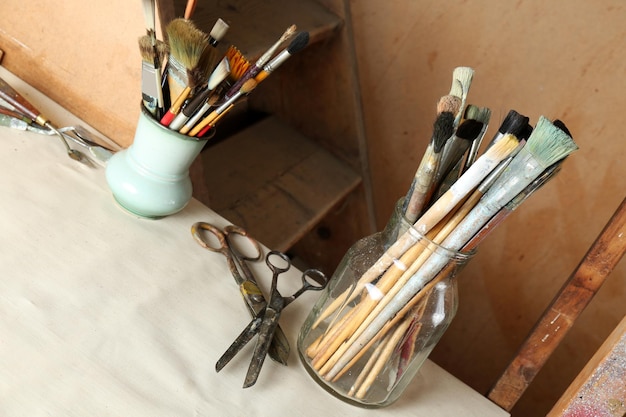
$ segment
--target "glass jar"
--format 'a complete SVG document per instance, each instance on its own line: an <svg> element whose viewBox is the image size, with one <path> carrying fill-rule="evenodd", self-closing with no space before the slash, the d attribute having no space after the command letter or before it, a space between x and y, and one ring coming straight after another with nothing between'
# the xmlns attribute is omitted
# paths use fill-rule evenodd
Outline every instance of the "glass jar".
<svg viewBox="0 0 626 417"><path fill-rule="evenodd" d="M457 310L458 302L456 275L475 253L465 253L444 248L419 233L402 215L400 200L384 230L359 240L349 249L332 276L329 284L311 310L300 331L298 338L298 352L306 370L327 391L347 402L363 407L374 408L386 406L397 400L416 374L451 322Z"/></svg>

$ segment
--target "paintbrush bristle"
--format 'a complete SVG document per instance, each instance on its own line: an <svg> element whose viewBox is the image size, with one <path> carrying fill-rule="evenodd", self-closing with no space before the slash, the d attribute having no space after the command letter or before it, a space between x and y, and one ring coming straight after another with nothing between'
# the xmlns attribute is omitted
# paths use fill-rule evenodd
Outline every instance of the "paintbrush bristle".
<svg viewBox="0 0 626 417"><path fill-rule="evenodd" d="M141 56L143 61L153 64L154 60L155 53L155 49L152 44L152 40L149 35L144 35L138 38L138 43L139 47ZM167 56L169 52L169 46L164 42L157 40L156 47L156 52L158 55L158 63L162 62Z"/></svg>
<svg viewBox="0 0 626 417"><path fill-rule="evenodd" d="M476 139L481 132L483 128L484 124L478 120L470 119L465 119L459 126L455 134L458 138L467 140L472 141Z"/></svg>
<svg viewBox="0 0 626 417"><path fill-rule="evenodd" d="M257 85L257 81L252 78L245 81L240 90L240 93L243 95L250 93Z"/></svg>
<svg viewBox="0 0 626 417"><path fill-rule="evenodd" d="M231 45L227 50L225 56L229 59L230 71L229 78L234 81L236 81L250 68L250 63L240 51L240 50L233 45Z"/></svg>
<svg viewBox="0 0 626 417"><path fill-rule="evenodd" d="M448 94L440 98L437 104L437 114L440 114L444 112L455 114L460 110L461 102L460 97L453 95Z"/></svg>
<svg viewBox="0 0 626 417"><path fill-rule="evenodd" d="M173 20L167 25L166 32L168 36L168 41L170 49L170 56L187 69L191 69L197 66L204 53L208 46L208 35L196 27L191 21L182 18L178 18Z"/></svg>
<svg viewBox="0 0 626 417"><path fill-rule="evenodd" d="M484 155L489 155L493 159L503 159L517 148L519 144L519 140L515 135L507 133L497 142L486 151Z"/></svg>
<svg viewBox="0 0 626 417"><path fill-rule="evenodd" d="M554 125L558 128L565 132L565 133L571 137L572 136L571 133L567 127L564 122L559 119L555 119L553 122Z"/></svg>
<svg viewBox="0 0 626 417"><path fill-rule="evenodd" d="M453 71L453 79L458 80L462 87L464 95L467 95L473 79L474 73L474 69L470 67L456 67Z"/></svg>
<svg viewBox="0 0 626 417"><path fill-rule="evenodd" d="M453 136L454 132L454 114L448 112L444 112L438 115L434 123L433 129L433 133L431 141L433 145L433 150L437 153L441 152L447 140Z"/></svg>
<svg viewBox="0 0 626 417"><path fill-rule="evenodd" d="M578 149L571 136L556 126L545 117L541 116L537 124L529 138L524 148L538 159L546 167L550 166L568 155Z"/></svg>
<svg viewBox="0 0 626 417"><path fill-rule="evenodd" d="M300 32L291 42L287 48L290 55L292 55L302 50L308 45L310 37L309 36L309 32Z"/></svg>
<svg viewBox="0 0 626 417"><path fill-rule="evenodd" d="M511 133L517 136L525 130L528 124L530 119L526 116L519 113L514 110L510 110L498 130L501 134Z"/></svg>
<svg viewBox="0 0 626 417"><path fill-rule="evenodd" d="M484 124L488 124L490 120L491 114L491 110L486 107L481 107L469 104L467 107L464 116L465 119L470 119L478 121Z"/></svg>
<svg viewBox="0 0 626 417"><path fill-rule="evenodd" d="M224 57L216 67L211 74L208 80L207 85L207 89L210 91L214 89L227 77L230 72L230 66L228 58Z"/></svg>
<svg viewBox="0 0 626 417"><path fill-rule="evenodd" d="M219 17L211 30L209 34L210 42L212 46L216 46L222 39L224 37L230 26L226 22Z"/></svg>

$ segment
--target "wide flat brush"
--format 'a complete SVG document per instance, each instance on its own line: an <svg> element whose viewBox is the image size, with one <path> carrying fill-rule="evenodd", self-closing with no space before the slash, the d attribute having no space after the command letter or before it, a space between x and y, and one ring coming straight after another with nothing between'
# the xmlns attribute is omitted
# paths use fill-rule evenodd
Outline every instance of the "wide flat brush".
<svg viewBox="0 0 626 417"><path fill-rule="evenodd" d="M169 87L170 95L174 101L195 81L189 77L193 77L194 71L200 72L205 71L203 61L211 59L210 55L216 54L215 50L209 46L208 39L208 35L196 27L191 21L182 18L178 18L171 21L166 28L170 53L167 68L167 78Z"/></svg>

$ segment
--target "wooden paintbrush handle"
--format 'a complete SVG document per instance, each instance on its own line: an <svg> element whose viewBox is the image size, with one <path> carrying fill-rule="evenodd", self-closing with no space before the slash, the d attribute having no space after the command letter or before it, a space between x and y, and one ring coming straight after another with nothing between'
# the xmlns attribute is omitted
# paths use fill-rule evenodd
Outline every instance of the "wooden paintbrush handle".
<svg viewBox="0 0 626 417"><path fill-rule="evenodd" d="M0 97L12 105L21 113L34 121L38 124L43 126L47 121L47 119L41 115L40 111L37 109L4 80L0 77Z"/></svg>

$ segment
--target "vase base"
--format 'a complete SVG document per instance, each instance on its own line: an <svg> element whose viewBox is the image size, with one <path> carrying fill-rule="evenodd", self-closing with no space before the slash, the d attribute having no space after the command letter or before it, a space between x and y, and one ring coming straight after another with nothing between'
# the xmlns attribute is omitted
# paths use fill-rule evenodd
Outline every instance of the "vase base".
<svg viewBox="0 0 626 417"><path fill-rule="evenodd" d="M116 205L117 206L124 212L134 217L143 219L152 220L158 220L163 218L167 216L161 215L146 215L128 208L122 203L121 203L115 195L112 195L113 199Z"/></svg>

